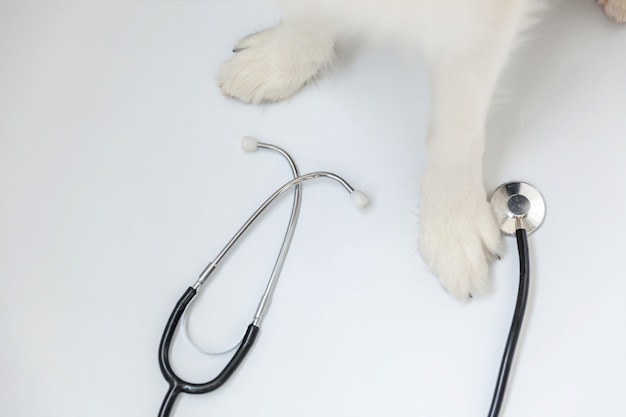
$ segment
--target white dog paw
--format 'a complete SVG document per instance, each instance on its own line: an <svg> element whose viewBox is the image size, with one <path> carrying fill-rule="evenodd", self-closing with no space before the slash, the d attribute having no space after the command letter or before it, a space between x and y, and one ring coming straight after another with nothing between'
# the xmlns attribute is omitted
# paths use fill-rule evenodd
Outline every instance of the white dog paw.
<svg viewBox="0 0 626 417"><path fill-rule="evenodd" d="M420 248L422 256L432 272L436 274L444 288L452 295L460 299L464 299L484 292L488 286L489 264L501 255L501 234L488 203L483 187L447 188L440 184L424 184L420 207Z"/></svg>
<svg viewBox="0 0 626 417"><path fill-rule="evenodd" d="M234 49L235 54L223 63L217 78L220 89L225 96L237 98L245 102L259 103L283 100L293 95L330 66L335 56L333 37L303 30L291 25L284 23L248 36L239 42Z"/></svg>
<svg viewBox="0 0 626 417"><path fill-rule="evenodd" d="M618 23L622 23L626 22L626 0L598 0L598 3L604 6L604 9L607 16Z"/></svg>

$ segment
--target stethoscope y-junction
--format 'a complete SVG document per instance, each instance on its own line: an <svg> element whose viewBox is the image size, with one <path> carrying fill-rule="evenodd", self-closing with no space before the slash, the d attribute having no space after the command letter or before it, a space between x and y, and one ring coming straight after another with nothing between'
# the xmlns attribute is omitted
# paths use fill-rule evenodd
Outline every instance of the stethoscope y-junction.
<svg viewBox="0 0 626 417"><path fill-rule="evenodd" d="M340 176L329 172L321 171L300 175L292 157L281 148L247 137L242 140L242 150L247 151L254 151L258 149L269 149L283 156L288 163L294 178L279 188L252 214L215 258L203 270L194 284L186 290L175 306L166 324L159 346L159 364L163 375L169 384L169 388L162 403L158 417L170 417L177 398L181 393L200 394L211 392L222 386L233 374L250 350L259 332L262 320L268 308L288 251L294 233L300 210L302 193L301 184L312 179L327 178L335 181L348 191L354 205L359 208L367 206L369 201L366 195L356 190ZM235 348L234 354L220 373L212 379L203 383L191 383L179 377L172 368L170 361L170 349L176 329L185 312L203 284L216 269L221 261L253 223L271 204L284 194L294 188L293 200L290 218L279 253L252 321L247 327L242 340ZM499 187L491 198L491 205L494 213L500 223L501 230L505 235L516 236L520 263L520 280L514 315L505 347L488 417L498 417L501 409L518 339L520 334L529 292L529 259L527 235L535 231L541 224L545 216L545 204L540 193L531 185L521 182L510 182Z"/></svg>

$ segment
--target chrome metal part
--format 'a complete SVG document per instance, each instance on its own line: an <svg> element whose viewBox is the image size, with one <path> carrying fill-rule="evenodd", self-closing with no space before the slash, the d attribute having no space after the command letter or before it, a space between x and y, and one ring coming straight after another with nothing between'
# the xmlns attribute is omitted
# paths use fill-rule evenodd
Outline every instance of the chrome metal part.
<svg viewBox="0 0 626 417"><path fill-rule="evenodd" d="M533 233L542 223L546 214L546 207L544 199L538 190L530 184L523 182L510 182L502 185L496 189L491 198L491 204L492 210L498 221L502 232L506 235L511 236L515 235L517 229L525 229L527 234Z"/></svg>

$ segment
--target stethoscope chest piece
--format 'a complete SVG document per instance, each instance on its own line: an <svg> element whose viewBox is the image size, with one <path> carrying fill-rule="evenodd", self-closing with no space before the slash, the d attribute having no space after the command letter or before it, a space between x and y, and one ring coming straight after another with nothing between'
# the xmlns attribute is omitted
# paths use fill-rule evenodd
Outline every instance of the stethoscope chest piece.
<svg viewBox="0 0 626 417"><path fill-rule="evenodd" d="M542 224L545 217L546 209L544 199L538 190L530 184L523 182L510 182L502 185L496 189L491 198L491 205L493 212L499 223L501 231L506 235L514 236L518 228L524 228L529 235L533 232Z"/></svg>

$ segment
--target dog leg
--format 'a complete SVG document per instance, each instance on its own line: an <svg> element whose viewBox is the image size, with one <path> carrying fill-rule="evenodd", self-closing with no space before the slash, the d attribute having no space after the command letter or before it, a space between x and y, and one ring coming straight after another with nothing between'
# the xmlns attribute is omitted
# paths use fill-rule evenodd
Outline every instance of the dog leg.
<svg viewBox="0 0 626 417"><path fill-rule="evenodd" d="M487 31L470 31L462 39L454 40L454 45L464 45L455 51L454 47L447 47L429 57L432 71L432 113L427 140L427 159L421 186L419 217L420 251L429 268L437 275L444 288L455 297L464 299L482 292L487 288L489 264L494 258L498 258L501 250L501 235L488 203L482 180L482 157L485 141L485 127L489 104L497 79L513 43L518 25L523 20L519 12L507 11L508 15L497 18L502 24L494 25ZM488 21L493 22L493 16L489 16Z"/></svg>
<svg viewBox="0 0 626 417"><path fill-rule="evenodd" d="M288 98L296 93L330 66L334 59L334 36L325 33L318 28L308 31L304 26L286 21L278 25L248 36L240 41L234 48L235 54L222 65L218 77L218 83L223 95L237 98L245 102L257 103L278 101Z"/></svg>

